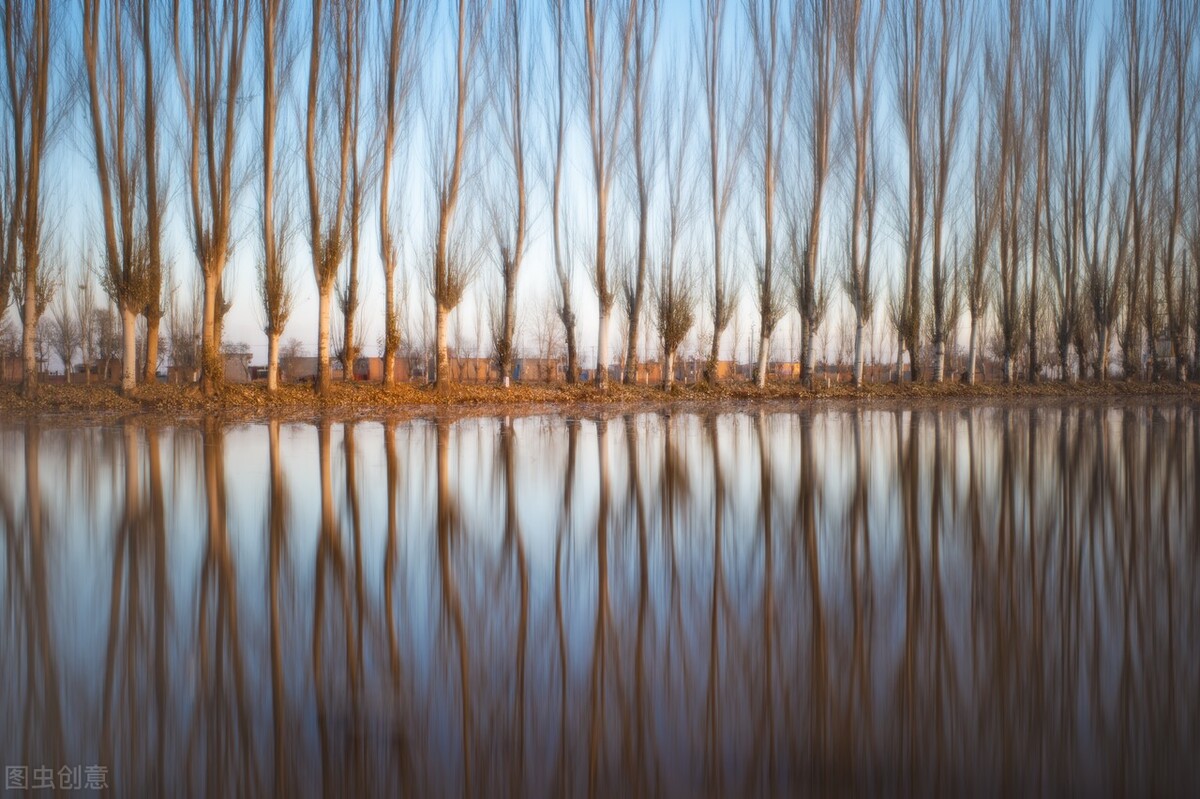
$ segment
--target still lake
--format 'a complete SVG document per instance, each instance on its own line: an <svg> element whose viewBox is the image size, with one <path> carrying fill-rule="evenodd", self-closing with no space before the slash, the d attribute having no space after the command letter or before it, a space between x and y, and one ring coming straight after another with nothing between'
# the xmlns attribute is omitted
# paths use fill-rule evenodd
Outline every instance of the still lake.
<svg viewBox="0 0 1200 799"><path fill-rule="evenodd" d="M1187 794L1200 783L1200 408L1184 401L1120 404L765 407L716 413L691 412L295 422L0 420L0 762L21 768L98 766L116 796L286 796L966 794Z"/></svg>

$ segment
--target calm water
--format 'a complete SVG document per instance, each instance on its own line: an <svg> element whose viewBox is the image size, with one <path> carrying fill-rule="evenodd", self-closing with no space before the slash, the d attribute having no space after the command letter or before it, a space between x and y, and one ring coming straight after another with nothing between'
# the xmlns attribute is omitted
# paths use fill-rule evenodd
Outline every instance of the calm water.
<svg viewBox="0 0 1200 799"><path fill-rule="evenodd" d="M837 408L739 413L220 426L216 423L64 426L48 421L0 421L0 602L0 759L7 765L103 764L115 795L621 795L1187 793L1200 784L1200 414L1191 404L906 410Z"/></svg>

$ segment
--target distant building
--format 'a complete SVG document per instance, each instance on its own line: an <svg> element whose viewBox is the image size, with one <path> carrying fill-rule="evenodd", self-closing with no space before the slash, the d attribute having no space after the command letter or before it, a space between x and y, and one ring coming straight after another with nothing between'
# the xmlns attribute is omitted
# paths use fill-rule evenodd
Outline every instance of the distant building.
<svg viewBox="0 0 1200 799"><path fill-rule="evenodd" d="M768 373L773 379L787 381L797 381L801 376L803 365L800 361L773 361L769 364Z"/></svg>
<svg viewBox="0 0 1200 799"><path fill-rule="evenodd" d="M514 380L525 382L556 383L565 381L565 365L562 360L555 358L537 358L527 357L517 359L514 365L513 374Z"/></svg>
<svg viewBox="0 0 1200 799"><path fill-rule="evenodd" d="M299 356L281 359L280 370L282 379L286 382L314 382L317 374L318 358L309 356ZM331 359L331 378L340 380L342 375L342 364L335 359Z"/></svg>

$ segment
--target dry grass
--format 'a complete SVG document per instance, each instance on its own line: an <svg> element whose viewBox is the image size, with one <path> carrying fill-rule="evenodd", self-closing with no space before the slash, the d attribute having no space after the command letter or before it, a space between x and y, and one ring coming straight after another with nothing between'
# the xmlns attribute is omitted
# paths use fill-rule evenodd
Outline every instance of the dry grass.
<svg viewBox="0 0 1200 799"><path fill-rule="evenodd" d="M1200 400L1200 384L1113 382L1100 383L983 384L974 386L958 384L872 384L856 390L845 384L809 391L794 383L772 383L762 390L743 382L678 387L667 393L657 387L613 385L603 393L592 385L518 385L507 390L497 386L455 385L442 392L430 386L402 385L389 389L370 384L335 383L327 395L318 397L308 386L289 385L270 395L263 384L227 386L214 397L204 398L196 387L160 385L142 386L128 398L111 385L43 385L34 400L24 399L16 385L0 385L0 412L7 414L123 415L133 413L188 415L219 414L237 416L308 416L332 413L348 416L371 415L416 415L451 411L458 413L543 410L581 407L617 409L632 406L711 406L765 402L830 400L862 402L882 401L916 403L968 400L1010 401L1174 397Z"/></svg>

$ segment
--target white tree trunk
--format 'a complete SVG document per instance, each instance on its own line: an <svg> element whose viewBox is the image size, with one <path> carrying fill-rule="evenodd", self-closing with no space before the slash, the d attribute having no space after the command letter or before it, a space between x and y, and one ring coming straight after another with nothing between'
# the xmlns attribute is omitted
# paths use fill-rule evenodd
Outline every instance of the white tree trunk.
<svg viewBox="0 0 1200 799"><path fill-rule="evenodd" d="M268 338L268 359L267 388L269 392L275 392L278 387L279 355L279 337L278 333L271 333Z"/></svg>
<svg viewBox="0 0 1200 799"><path fill-rule="evenodd" d="M670 391L674 383L674 362L675 356L674 352L668 352L665 356L664 362L663 383L664 390Z"/></svg>
<svg viewBox="0 0 1200 799"><path fill-rule="evenodd" d="M434 379L437 386L443 388L449 385L450 375L447 332L448 324L448 311L439 304L435 302L435 372Z"/></svg>
<svg viewBox="0 0 1200 799"><path fill-rule="evenodd" d="M762 335L760 338L760 345L757 362L756 377L756 386L760 388L765 387L767 375L768 362L770 346L770 339L769 335Z"/></svg>
<svg viewBox="0 0 1200 799"><path fill-rule="evenodd" d="M804 378L808 388L815 388L816 384L814 366L815 368L815 330L811 324L804 325L803 364L802 363Z"/></svg>
<svg viewBox="0 0 1200 799"><path fill-rule="evenodd" d="M599 388L607 388L608 382L608 366L610 354L609 345L608 327L610 310L602 307L600 310L598 340L596 376L594 381Z"/></svg>
<svg viewBox="0 0 1200 799"><path fill-rule="evenodd" d="M944 379L945 351L945 345L944 341L940 340L934 343L933 362L933 373L932 377L934 383L941 383Z"/></svg>
<svg viewBox="0 0 1200 799"><path fill-rule="evenodd" d="M330 339L330 319L331 287L321 287L319 294L319 317L316 390L320 393L327 393L331 382Z"/></svg>
<svg viewBox="0 0 1200 799"><path fill-rule="evenodd" d="M130 394L136 388L136 325L137 315L132 309L123 308L121 312L123 345L122 352L122 367L121 390L123 394Z"/></svg>
<svg viewBox="0 0 1200 799"><path fill-rule="evenodd" d="M1014 379L1014 358L1010 355L1006 355L1004 359L1004 381L1006 385L1012 384Z"/></svg>

